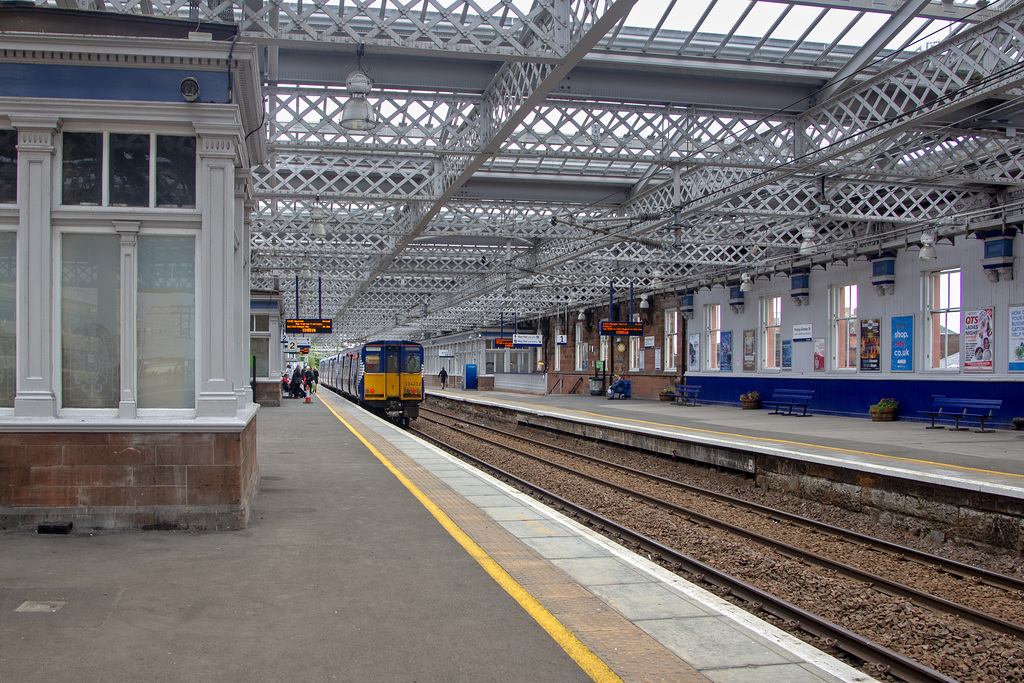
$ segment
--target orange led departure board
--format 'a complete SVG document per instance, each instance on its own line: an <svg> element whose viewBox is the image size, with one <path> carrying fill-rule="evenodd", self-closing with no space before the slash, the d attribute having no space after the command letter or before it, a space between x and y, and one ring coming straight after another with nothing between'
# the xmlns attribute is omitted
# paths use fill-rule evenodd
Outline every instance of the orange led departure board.
<svg viewBox="0 0 1024 683"><path fill-rule="evenodd" d="M332 333L332 319L287 319L285 326L285 333L304 334Z"/></svg>
<svg viewBox="0 0 1024 683"><path fill-rule="evenodd" d="M626 321L603 321L599 323L599 334L603 336L642 336L644 332L644 327L642 322L638 321L634 322Z"/></svg>
<svg viewBox="0 0 1024 683"><path fill-rule="evenodd" d="M509 348L513 348L513 339L509 338L495 338L494 343L496 347Z"/></svg>

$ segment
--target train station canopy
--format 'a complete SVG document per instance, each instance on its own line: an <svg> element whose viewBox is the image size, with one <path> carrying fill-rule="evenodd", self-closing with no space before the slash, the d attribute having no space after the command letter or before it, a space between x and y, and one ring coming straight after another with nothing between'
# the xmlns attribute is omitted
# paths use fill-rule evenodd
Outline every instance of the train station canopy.
<svg viewBox="0 0 1024 683"><path fill-rule="evenodd" d="M1014 0L294 0L58 0L44 5L238 24L239 39L259 45L267 101L263 128L270 156L255 172L251 243L252 288L282 290L289 317L333 318L333 333L316 340L324 348L382 336L409 339L555 314L608 303L609 292L674 293L868 255L886 248L917 248L923 231L966 235L972 217L1016 210L1022 174L1024 3Z"/></svg>

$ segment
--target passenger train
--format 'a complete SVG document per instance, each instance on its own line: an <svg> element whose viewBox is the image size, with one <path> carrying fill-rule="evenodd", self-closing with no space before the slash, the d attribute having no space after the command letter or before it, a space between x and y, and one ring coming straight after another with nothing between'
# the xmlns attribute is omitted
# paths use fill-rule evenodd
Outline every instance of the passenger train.
<svg viewBox="0 0 1024 683"><path fill-rule="evenodd" d="M417 418L419 406L423 398L423 381L422 377L423 349L421 344L410 341L374 341L321 360L319 366L319 383L337 392L374 413L408 426L410 421Z"/></svg>

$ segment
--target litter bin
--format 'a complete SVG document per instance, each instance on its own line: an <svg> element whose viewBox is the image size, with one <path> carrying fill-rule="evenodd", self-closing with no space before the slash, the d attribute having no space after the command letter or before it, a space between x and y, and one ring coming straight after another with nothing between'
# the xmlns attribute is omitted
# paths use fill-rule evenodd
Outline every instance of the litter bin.
<svg viewBox="0 0 1024 683"><path fill-rule="evenodd" d="M601 377L589 377L590 389L590 395L595 396L602 396L605 392L605 380Z"/></svg>

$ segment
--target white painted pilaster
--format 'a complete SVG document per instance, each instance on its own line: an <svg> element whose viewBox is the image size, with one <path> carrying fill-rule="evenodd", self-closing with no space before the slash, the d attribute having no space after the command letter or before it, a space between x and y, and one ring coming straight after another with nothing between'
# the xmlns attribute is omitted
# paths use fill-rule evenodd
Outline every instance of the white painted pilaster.
<svg viewBox="0 0 1024 683"><path fill-rule="evenodd" d="M54 243L51 215L56 180L53 159L56 148L55 139L59 133L60 119L55 116L15 116L10 119L18 134L18 189L19 223L17 241L17 286L18 290L16 370L17 383L14 407L16 417L56 417L57 411L54 368L57 364L55 342L58 338L59 310L54 293L55 269L53 265Z"/></svg>
<svg viewBox="0 0 1024 683"><path fill-rule="evenodd" d="M113 221L113 225L120 237L121 322L120 337L120 395L118 415L120 419L134 419L136 415L138 341L137 336L137 237L141 223L137 221Z"/></svg>

